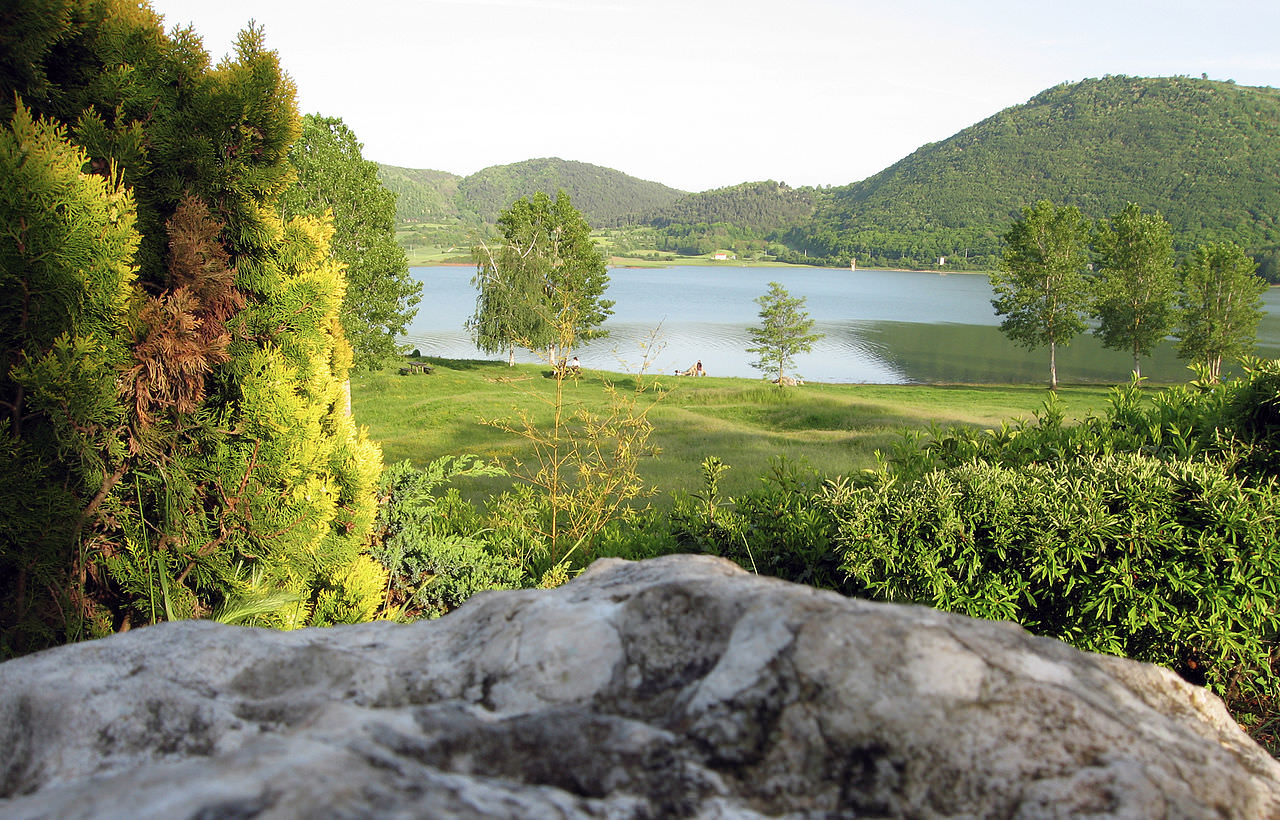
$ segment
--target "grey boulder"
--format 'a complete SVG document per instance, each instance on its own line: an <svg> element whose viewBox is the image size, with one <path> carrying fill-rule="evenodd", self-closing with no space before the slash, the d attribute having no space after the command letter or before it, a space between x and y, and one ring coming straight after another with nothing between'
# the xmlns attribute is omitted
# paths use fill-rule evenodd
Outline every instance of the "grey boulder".
<svg viewBox="0 0 1280 820"><path fill-rule="evenodd" d="M708 557L676 556L635 563L604 559L560 590L484 593L441 621L275 632L199 622L169 623L0 663L0 818L434 818L1074 817L1280 817L1280 765L1240 731L1217 698L1158 667L1078 651L1008 624L978 621L918 607L875 604L749 574L728 562Z"/></svg>

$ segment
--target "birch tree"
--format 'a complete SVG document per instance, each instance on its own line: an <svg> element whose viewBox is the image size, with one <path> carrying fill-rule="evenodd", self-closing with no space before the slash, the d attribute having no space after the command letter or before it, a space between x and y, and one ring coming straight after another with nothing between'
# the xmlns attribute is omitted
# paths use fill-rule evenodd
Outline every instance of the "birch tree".
<svg viewBox="0 0 1280 820"><path fill-rule="evenodd" d="M1083 274L1088 232L1079 210L1073 206L1057 207L1046 199L1033 206L1024 207L1020 218L1004 236L1007 246L999 270L989 275L996 297L991 302L997 313L1002 316L1001 331L1013 341L1029 349L1049 347L1050 389L1057 389L1056 349L1060 345L1066 345L1085 328L1083 314L1088 304L1088 291Z"/></svg>
<svg viewBox="0 0 1280 820"><path fill-rule="evenodd" d="M1238 246L1228 243L1211 243L1197 247L1183 268L1181 289L1178 296L1178 325L1175 333L1179 340L1178 357L1203 362L1212 380L1220 379L1222 359L1247 353L1252 349L1262 315L1261 296L1268 284L1255 275L1256 263Z"/></svg>

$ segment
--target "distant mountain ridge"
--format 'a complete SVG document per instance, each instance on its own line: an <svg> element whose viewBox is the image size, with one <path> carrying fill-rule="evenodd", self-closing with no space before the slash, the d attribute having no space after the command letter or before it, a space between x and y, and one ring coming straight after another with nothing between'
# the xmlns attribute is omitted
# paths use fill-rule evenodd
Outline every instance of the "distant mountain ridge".
<svg viewBox="0 0 1280 820"><path fill-rule="evenodd" d="M727 223L749 231L765 233L808 221L814 213L817 197L813 189L795 189L772 180L748 183L686 195L667 205L646 211L639 216L640 223L659 228L680 225Z"/></svg>
<svg viewBox="0 0 1280 820"><path fill-rule="evenodd" d="M468 177L382 166L389 187L402 184L401 219L428 220L433 213L489 221L519 196L565 189L595 227L647 225L657 230L664 248L732 247L731 242L748 242L786 260L912 267L949 267L990 268L999 262L1003 235L1022 207L1042 199L1078 206L1089 220L1103 219L1134 201L1147 211L1160 211L1172 225L1180 251L1206 241L1233 241L1280 272L1280 90L1186 77L1152 78L1110 76L1055 86L936 143L928 144L872 177L837 188L794 189L769 181L689 194L600 166L549 158L487 168Z"/></svg>
<svg viewBox="0 0 1280 820"><path fill-rule="evenodd" d="M513 164L488 167L459 182L459 198L490 223L516 199L540 192L553 196L560 190L564 190L593 227L611 226L634 221L640 212L669 204L686 193L656 182L639 179L616 170L586 163L552 158L540 158Z"/></svg>
<svg viewBox="0 0 1280 820"><path fill-rule="evenodd" d="M434 222L457 218L459 214L455 198L461 177L452 173L427 169L413 169L379 164L379 178L385 187L397 195L397 222Z"/></svg>
<svg viewBox="0 0 1280 820"><path fill-rule="evenodd" d="M492 166L465 177L438 171L418 171L390 166L379 166L383 184L400 195L397 217L402 221L432 221L438 218L475 218L491 223L516 199L543 192L553 196L563 189L593 227L608 227L635 222L641 212L660 208L677 200L687 193L659 183L643 180L606 167L555 158L539 158L512 164Z"/></svg>

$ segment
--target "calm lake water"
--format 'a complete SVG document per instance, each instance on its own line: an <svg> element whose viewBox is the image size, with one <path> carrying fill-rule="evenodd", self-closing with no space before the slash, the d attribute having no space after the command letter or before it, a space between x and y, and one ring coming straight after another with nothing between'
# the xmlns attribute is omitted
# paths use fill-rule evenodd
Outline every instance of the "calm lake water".
<svg viewBox="0 0 1280 820"><path fill-rule="evenodd" d="M796 370L807 380L844 383L982 382L1045 382L1048 377L1048 349L1027 352L1004 339L990 304L991 290L985 275L804 268L686 267L611 270L607 297L617 302L606 326L611 334L576 351L585 367L617 371L637 371L643 358L642 345L656 332L661 351L653 358L651 372L670 372L688 367L700 358L711 376L760 377L749 362L747 329L758 321L756 298L766 292L770 281L779 281L795 297L805 297L817 331L827 334L810 353L796 357ZM428 356L505 359L475 349L463 324L475 309L474 268L461 266L411 268L423 287L423 298L405 342ZM1129 355L1104 349L1088 333L1057 353L1060 381L1116 383L1127 379L1131 364ZM1259 330L1258 354L1280 358L1280 289L1272 288L1263 296L1267 313ZM1182 381L1190 375L1168 341L1143 366L1143 373L1157 380ZM529 352L517 351L517 361L537 361Z"/></svg>

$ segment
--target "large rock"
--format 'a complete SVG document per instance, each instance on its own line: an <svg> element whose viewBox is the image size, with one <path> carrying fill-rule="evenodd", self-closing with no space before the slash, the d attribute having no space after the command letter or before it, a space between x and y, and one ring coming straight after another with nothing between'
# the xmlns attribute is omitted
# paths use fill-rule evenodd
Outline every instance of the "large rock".
<svg viewBox="0 0 1280 820"><path fill-rule="evenodd" d="M286 633L189 622L166 624L3 663L0 675L0 816L206 818L303 817L956 817L1280 817L1280 766L1241 733L1217 699L1160 668L1078 651L1006 624L977 621L914 607L872 604L752 575L716 558L673 557L640 563L601 561L574 583L558 590L486 593L443 620L402 626L386 623Z"/></svg>

